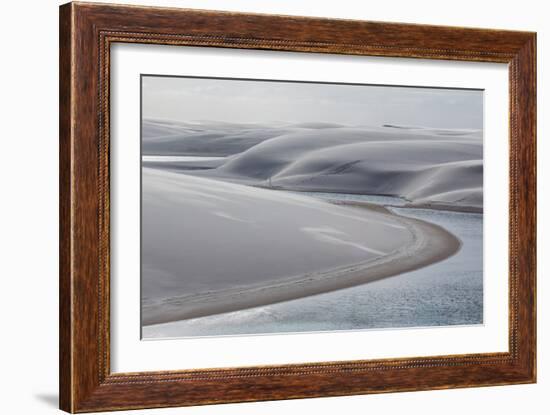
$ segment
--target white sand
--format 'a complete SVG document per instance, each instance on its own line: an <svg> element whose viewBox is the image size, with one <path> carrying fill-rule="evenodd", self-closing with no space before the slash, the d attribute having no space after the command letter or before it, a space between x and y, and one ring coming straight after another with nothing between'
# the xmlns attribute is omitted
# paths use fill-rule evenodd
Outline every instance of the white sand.
<svg viewBox="0 0 550 415"><path fill-rule="evenodd" d="M345 193L380 194L399 196L418 203L436 202L477 207L483 207L482 188L483 167L482 158L482 139L468 136L439 135L432 132L424 136L405 130L392 129L394 137L380 137L379 133L364 130L340 128L286 135L265 141L236 156L220 167L204 174L222 177L244 177L257 183L292 190L309 190Z"/></svg>
<svg viewBox="0 0 550 415"><path fill-rule="evenodd" d="M143 154L198 155L208 156L231 155L225 160L205 165L177 164L169 167L176 170L206 167L211 169L191 173L212 178L291 190L390 195L402 197L417 205L431 205L483 210L483 143L481 130L437 129L390 125L379 127L351 126L323 123L311 123L268 125L206 122L196 123L160 123L145 119L143 126Z"/></svg>
<svg viewBox="0 0 550 415"><path fill-rule="evenodd" d="M365 208L339 206L307 197L152 169L143 169L142 284L142 324L155 324L252 307L351 286L417 268L442 259L456 252L459 246L458 240L440 228L423 222Z"/></svg>

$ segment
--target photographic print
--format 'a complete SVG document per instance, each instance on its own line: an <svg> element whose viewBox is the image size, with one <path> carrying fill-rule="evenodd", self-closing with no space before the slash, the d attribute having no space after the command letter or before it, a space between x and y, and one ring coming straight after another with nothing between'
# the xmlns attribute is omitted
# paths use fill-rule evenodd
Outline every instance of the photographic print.
<svg viewBox="0 0 550 415"><path fill-rule="evenodd" d="M469 89L267 80L141 75L141 313L142 339L470 325L483 324L483 90Z"/></svg>

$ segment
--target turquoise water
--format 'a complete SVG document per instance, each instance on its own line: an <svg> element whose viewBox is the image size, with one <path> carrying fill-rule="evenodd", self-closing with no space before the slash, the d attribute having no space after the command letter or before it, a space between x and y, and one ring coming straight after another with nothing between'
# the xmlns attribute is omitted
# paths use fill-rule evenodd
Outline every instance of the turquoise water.
<svg viewBox="0 0 550 415"><path fill-rule="evenodd" d="M427 221L441 226L459 238L462 243L461 249L455 255L440 262L417 270L363 285L271 305L144 328L144 337L175 337L253 334L394 328L483 324L483 214L466 213L421 209L391 208L395 213ZM326 194L318 193L314 197L327 198ZM356 199L359 195L345 195ZM393 199L389 204L396 205ZM373 202L372 196L367 197ZM332 199L335 194L329 194Z"/></svg>

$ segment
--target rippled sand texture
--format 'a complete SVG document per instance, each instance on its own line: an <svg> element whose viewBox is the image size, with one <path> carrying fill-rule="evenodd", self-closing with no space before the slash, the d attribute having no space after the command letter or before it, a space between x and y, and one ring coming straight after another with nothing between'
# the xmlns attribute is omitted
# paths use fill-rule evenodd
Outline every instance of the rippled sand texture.
<svg viewBox="0 0 550 415"><path fill-rule="evenodd" d="M450 130L387 125L380 127L350 126L326 123L286 124L274 125L215 123L173 123L144 120L143 154L178 154L212 156L228 156L226 160L208 161L203 171L199 163L173 163L164 167L187 169L195 167L194 174L264 186L291 190L392 195L402 197L417 205L440 207L464 208L480 212L483 205L483 143L481 130Z"/></svg>

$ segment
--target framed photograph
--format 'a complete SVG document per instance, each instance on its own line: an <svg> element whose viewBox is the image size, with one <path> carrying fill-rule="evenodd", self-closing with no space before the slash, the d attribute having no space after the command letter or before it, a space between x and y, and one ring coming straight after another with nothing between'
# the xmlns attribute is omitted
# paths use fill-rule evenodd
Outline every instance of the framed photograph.
<svg viewBox="0 0 550 415"><path fill-rule="evenodd" d="M528 383L536 381L536 64L536 34L525 32L69 2L60 8L60 407L69 413Z"/></svg>

